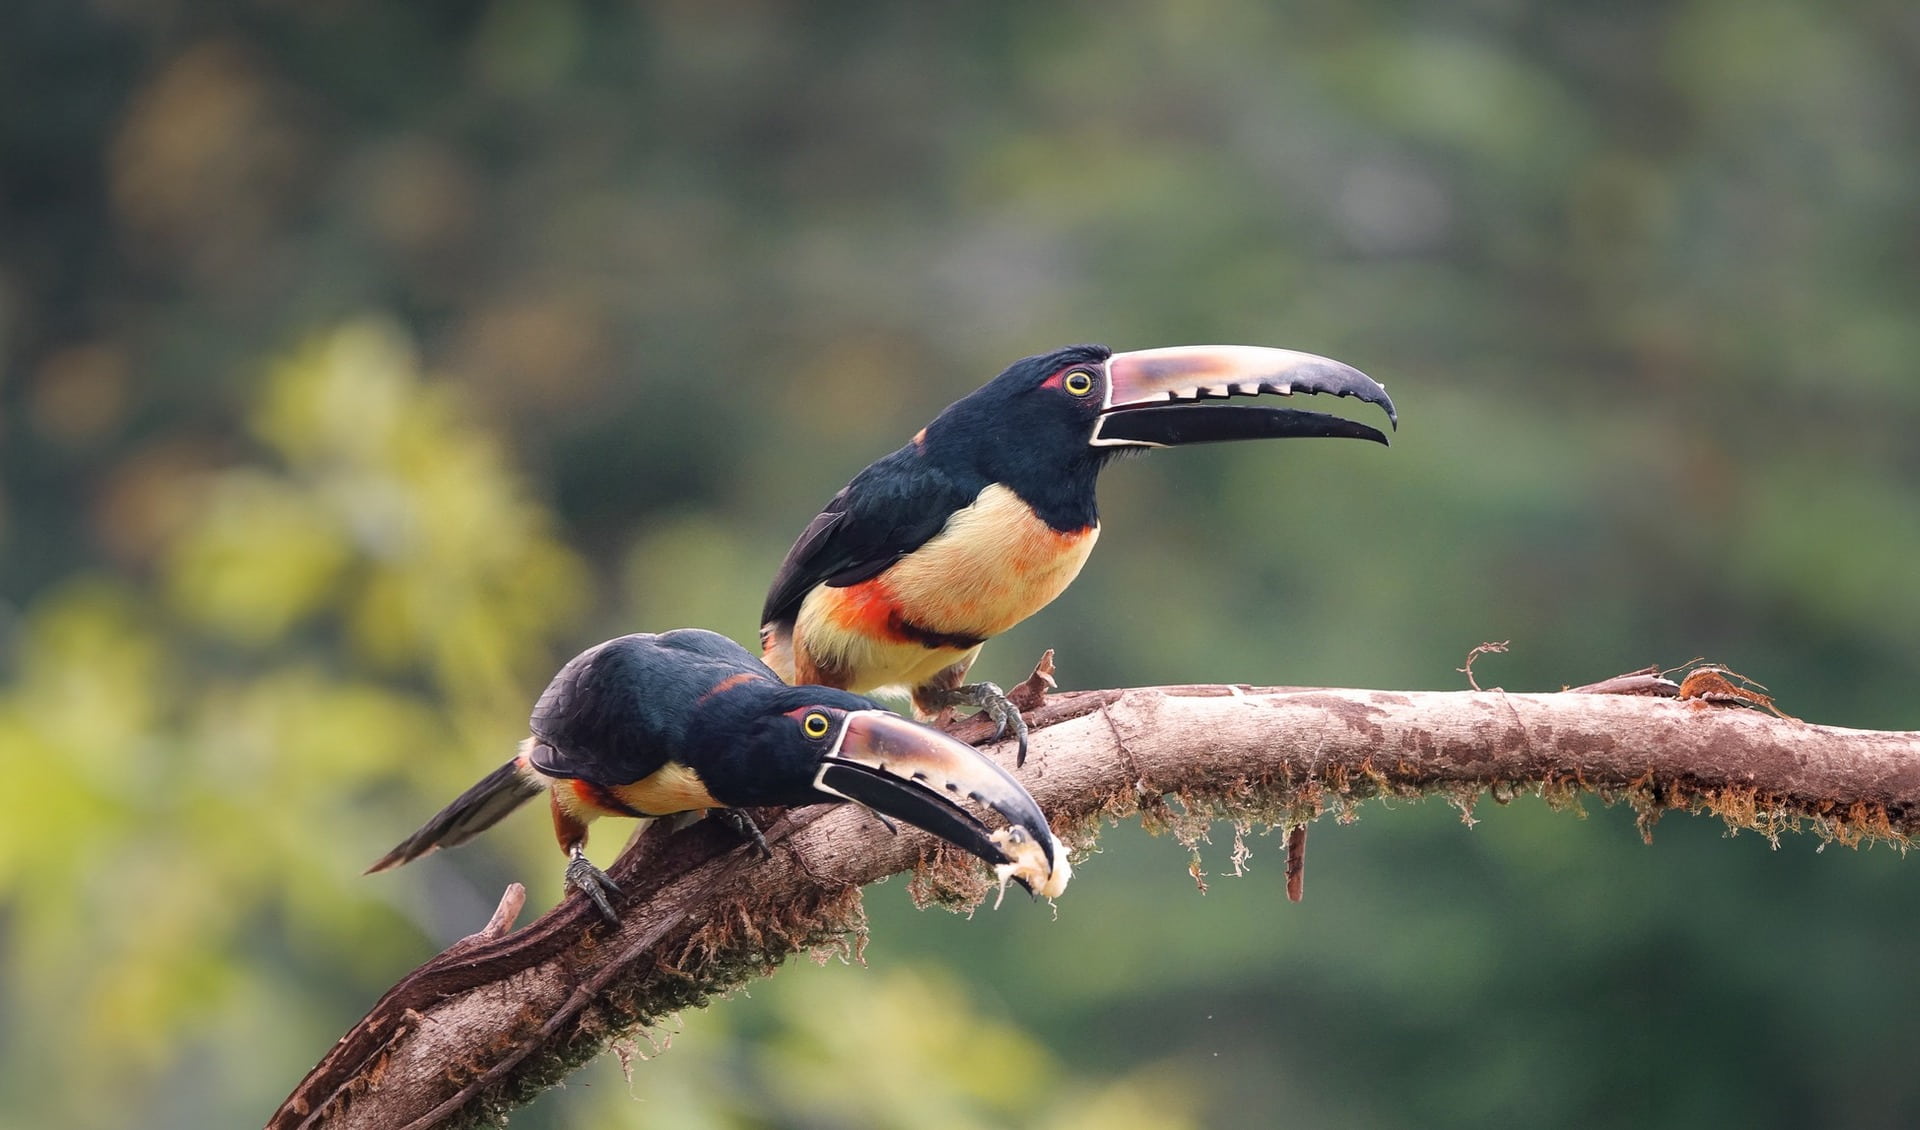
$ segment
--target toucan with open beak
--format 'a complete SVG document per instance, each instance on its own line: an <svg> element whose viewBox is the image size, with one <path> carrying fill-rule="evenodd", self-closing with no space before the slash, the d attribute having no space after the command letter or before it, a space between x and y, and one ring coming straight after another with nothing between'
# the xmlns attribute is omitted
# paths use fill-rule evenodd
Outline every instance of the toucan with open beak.
<svg viewBox="0 0 1920 1130"><path fill-rule="evenodd" d="M632 634L601 643L566 663L539 699L518 755L477 783L367 870L382 871L468 840L542 792L548 793L557 840L569 859L565 878L613 921L619 889L583 855L590 821L605 814L641 818L717 809L766 853L760 830L741 808L855 801L882 816L921 828L996 865L997 873L1049 898L1063 890L1071 871L1066 855L1032 796L1009 772L976 750L937 730L902 718L869 699L827 686L789 685L737 643L713 632L685 628L661 634ZM962 806L969 801L995 811L1009 823L996 832Z"/></svg>
<svg viewBox="0 0 1920 1130"><path fill-rule="evenodd" d="M1096 480L1104 466L1118 453L1218 441L1322 436L1388 442L1381 430L1335 415L1229 399L1303 393L1351 397L1381 407L1397 427L1397 414L1383 386L1359 371L1333 359L1283 349L1225 345L1164 348L1122 353L1087 344L1023 359L945 410L905 446L861 471L802 532L773 579L761 616L764 660L790 682L834 686L861 693L906 690L922 718L962 705L981 707L1006 731L1016 731L1022 764L1027 750L1025 722L995 685L964 682L982 644L1047 605L1075 579L1097 539Z"/></svg>

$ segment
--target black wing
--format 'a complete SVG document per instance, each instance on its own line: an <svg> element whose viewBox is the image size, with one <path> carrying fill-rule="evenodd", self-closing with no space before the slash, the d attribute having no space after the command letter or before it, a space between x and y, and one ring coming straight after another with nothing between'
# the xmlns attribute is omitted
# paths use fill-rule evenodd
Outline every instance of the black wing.
<svg viewBox="0 0 1920 1130"><path fill-rule="evenodd" d="M636 634L609 640L577 655L558 672L536 704L528 725L537 742L528 755L532 765L549 776L584 779L604 784L626 784L648 776L685 748L687 727L698 699L732 674L750 673L778 682L776 676L736 643L712 632L681 630L658 635Z"/></svg>
<svg viewBox="0 0 1920 1130"><path fill-rule="evenodd" d="M930 464L916 447L908 446L869 466L844 487L809 524L787 554L772 583L761 616L762 625L794 621L804 597L818 585L848 587L877 575L937 535L955 511L971 504L985 483L968 483Z"/></svg>

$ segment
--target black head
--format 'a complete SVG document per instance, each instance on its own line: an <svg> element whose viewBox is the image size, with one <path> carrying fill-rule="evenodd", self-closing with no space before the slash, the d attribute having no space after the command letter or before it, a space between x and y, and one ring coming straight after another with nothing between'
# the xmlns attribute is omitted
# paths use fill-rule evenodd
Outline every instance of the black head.
<svg viewBox="0 0 1920 1130"><path fill-rule="evenodd" d="M1080 528L1093 522L1095 485L1100 468L1118 449L1090 445L1105 399L1106 365L1112 351L1100 345L1078 345L1019 360L987 384L946 408L925 431L926 455L972 471L986 482L1008 485L1058 529Z"/></svg>
<svg viewBox="0 0 1920 1130"><path fill-rule="evenodd" d="M933 728L903 719L863 696L820 686L790 687L754 679L708 696L689 730L687 756L715 798L731 806L791 805L854 800L888 817L919 827L998 865L1019 865L1023 860L1008 844L1037 844L1047 864L1035 876L1016 866L1013 877L1059 887L1066 881L1064 855L1055 863L1057 842L1032 796L1009 772L977 750ZM961 805L971 802L992 810L1007 820L1011 828L995 834Z"/></svg>
<svg viewBox="0 0 1920 1130"><path fill-rule="evenodd" d="M925 431L927 454L1011 487L1057 527L1092 521L1094 481L1109 457L1124 451L1241 439L1328 436L1387 442L1380 431L1335 415L1238 403L1203 403L1237 397L1313 393L1352 397L1381 406L1395 420L1393 404L1379 383L1341 362L1290 350L1243 346L1176 347L1115 354L1105 347L1084 344L1020 360L983 387L947 408Z"/></svg>
<svg viewBox="0 0 1920 1130"><path fill-rule="evenodd" d="M1113 352L1101 345L1076 345L1016 361L994 379L946 409L928 430L929 443L939 431L943 438L1003 457L1016 448L1055 447L1062 458L1087 444L1106 399L1106 365Z"/></svg>

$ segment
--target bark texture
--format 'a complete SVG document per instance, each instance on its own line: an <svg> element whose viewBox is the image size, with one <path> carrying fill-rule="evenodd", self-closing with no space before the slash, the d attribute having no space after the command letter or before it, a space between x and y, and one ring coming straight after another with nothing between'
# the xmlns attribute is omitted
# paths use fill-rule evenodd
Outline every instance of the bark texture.
<svg viewBox="0 0 1920 1130"><path fill-rule="evenodd" d="M1769 836L1801 828L1848 845L1879 838L1905 845L1920 826L1920 732L1869 732L1813 725L1738 707L1672 699L1672 684L1613 693L1398 692L1311 688L1165 687L1055 694L1029 716L1033 749L1021 776L1069 845L1089 849L1102 820L1142 816L1190 841L1213 818L1295 827L1379 795L1439 795L1467 808L1484 795L1502 802L1525 791L1569 801L1582 792L1635 806L1644 832L1665 811L1705 812ZM271 1130L464 1126L500 1117L602 1050L611 1039L768 971L797 950L859 946L864 930L859 888L886 875L913 871L916 894L930 900L969 905L991 892L984 866L913 831L892 836L854 806L818 806L779 814L766 828L775 856L763 861L710 820L669 836L658 826L640 839L610 872L626 892L621 925L610 929L576 896L520 931L509 933L511 891L495 921L410 973L331 1049L268 1123ZM1100 882L1097 863L1077 883ZM1010 767L1011 746L995 751Z"/></svg>

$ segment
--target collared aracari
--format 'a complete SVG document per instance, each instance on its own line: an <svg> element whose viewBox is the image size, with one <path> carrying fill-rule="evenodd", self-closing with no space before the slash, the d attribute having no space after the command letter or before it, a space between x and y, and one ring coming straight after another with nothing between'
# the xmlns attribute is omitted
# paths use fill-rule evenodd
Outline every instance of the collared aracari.
<svg viewBox="0 0 1920 1130"><path fill-rule="evenodd" d="M1054 600L1077 575L1097 539L1096 481L1105 464L1123 452L1217 441L1322 436L1388 442L1382 431L1338 415L1241 403L1204 403L1236 396L1307 393L1352 397L1381 407L1397 427L1396 409L1381 384L1339 361L1283 349L1225 345L1165 348L1121 353L1087 344L1024 359L942 412L905 446L862 470L801 533L773 579L762 613L763 659L788 681L872 692L907 690L923 719L958 704L983 707L1004 733L1013 728L1025 761L1026 723L994 684L963 682L982 645Z"/></svg>
<svg viewBox="0 0 1920 1130"><path fill-rule="evenodd" d="M646 818L707 809L719 810L766 852L760 831L740 808L856 801L882 816L917 826L996 865L997 874L1050 897L1064 889L1071 867L1032 796L1011 774L976 750L932 728L902 718L869 699L836 688L788 684L734 641L706 630L685 629L659 634L632 634L604 642L568 661L539 698L518 755L473 786L367 870L373 874L468 840L542 792L548 793L557 840L569 859L565 878L613 921L616 884L583 856L590 821L604 814ZM964 800L978 802L1007 819L1009 827L994 832L962 806Z"/></svg>

